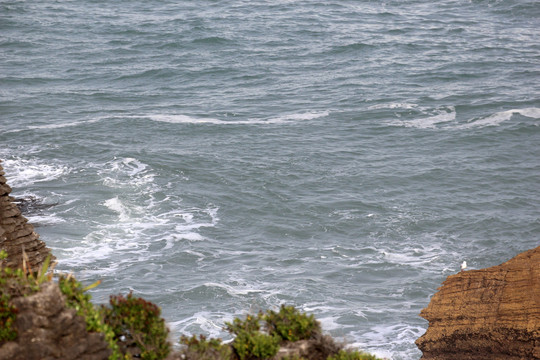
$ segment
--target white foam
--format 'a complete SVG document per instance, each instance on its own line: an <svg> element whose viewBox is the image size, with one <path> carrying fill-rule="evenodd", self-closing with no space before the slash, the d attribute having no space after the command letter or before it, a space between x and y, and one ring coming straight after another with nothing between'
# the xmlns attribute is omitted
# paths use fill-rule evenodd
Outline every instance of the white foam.
<svg viewBox="0 0 540 360"><path fill-rule="evenodd" d="M111 212L88 224L89 228L82 242L74 240L70 246L63 250L66 255L60 263L75 266L85 265L84 276L91 271L95 274L109 274L133 266L160 256L161 251L156 251L158 246L161 250L180 251L174 247L177 242L192 242L205 240L198 230L203 227L214 227L219 220L217 207L210 204L205 208L184 208L182 199L163 195L163 189L154 181L156 176L152 167L137 159L129 157L114 159L105 163L90 164L90 167L99 168L98 174L106 187L105 190L109 195L99 203ZM96 263L102 264L100 269L91 269L87 265Z"/></svg>
<svg viewBox="0 0 540 360"><path fill-rule="evenodd" d="M98 119L93 119L84 121L72 122L62 123L56 124L34 125L28 126L27 129L57 129L61 128L78 126L86 124L95 123L101 120L100 118L96 118Z"/></svg>
<svg viewBox="0 0 540 360"><path fill-rule="evenodd" d="M158 114L156 115L150 115L149 118L154 121L160 122L180 124L184 123L185 124L206 124L204 123L213 124L225 124L232 123L225 121L221 120L212 118L197 118L185 115L162 115Z"/></svg>
<svg viewBox="0 0 540 360"><path fill-rule="evenodd" d="M54 124L34 125L30 125L23 128L15 129L4 132L7 134L12 133L16 133L28 130L52 129L56 129L68 127L73 127L82 125L87 124L99 122L103 118L99 118L95 119L88 120L75 122L70 122Z"/></svg>
<svg viewBox="0 0 540 360"><path fill-rule="evenodd" d="M268 122L275 123L285 122L290 121L301 121L312 120L314 119L328 116L331 113L328 111L318 111L320 112L312 111L314 112L309 112L292 114L280 116L269 120Z"/></svg>
<svg viewBox="0 0 540 360"><path fill-rule="evenodd" d="M331 215L334 215L340 217L340 219L347 220L351 220L360 218L360 211L357 209L347 209L343 210L336 210L331 213Z"/></svg>
<svg viewBox="0 0 540 360"><path fill-rule="evenodd" d="M154 121L179 124L203 124L226 125L256 125L279 124L301 121L305 121L327 116L331 113L328 111L309 111L307 112L288 114L273 118L265 119L231 120L222 120L214 118L200 118L179 114L176 115L172 114L158 114L150 115L147 117Z"/></svg>
<svg viewBox="0 0 540 360"><path fill-rule="evenodd" d="M185 253L199 257L199 260L201 260L205 258L205 255L199 252L191 250L186 250Z"/></svg>
<svg viewBox="0 0 540 360"><path fill-rule="evenodd" d="M24 214L25 216L31 224L36 225L53 225L55 224L64 223L66 220L56 215L57 214L43 215L39 214L39 215L28 214Z"/></svg>
<svg viewBox="0 0 540 360"><path fill-rule="evenodd" d="M175 227L176 232L167 236L165 240L166 240L166 245L163 249L169 249L174 247L174 243L185 240L185 241L194 242L203 241L207 239L200 234L196 232L187 232L179 226Z"/></svg>
<svg viewBox="0 0 540 360"><path fill-rule="evenodd" d="M14 158L4 160L2 164L6 172L6 176L8 179L8 183L13 187L27 187L34 183L39 182L51 181L62 177L70 173L72 169L66 165L55 163L51 161L46 163L43 161L36 159L30 159Z"/></svg>
<svg viewBox="0 0 540 360"><path fill-rule="evenodd" d="M186 334L195 333L199 334L201 330L206 333L211 337L220 337L223 332L223 326L226 321L232 321L232 315L226 318L220 317L220 321L213 320L216 316L209 312L203 311L195 313L193 316L178 321L167 323L173 333L182 334Z"/></svg>
<svg viewBox="0 0 540 360"><path fill-rule="evenodd" d="M321 324L322 328L326 331L330 331L343 328L344 327L337 322L337 317L333 316L327 316L325 317L318 317L317 319Z"/></svg>
<svg viewBox="0 0 540 360"><path fill-rule="evenodd" d="M456 112L453 106L448 107L438 111L435 115L430 116L426 118L420 118L412 120L406 121L402 121L401 125L408 127L412 127L424 129L435 128L437 124L455 121L456 117Z"/></svg>
<svg viewBox="0 0 540 360"><path fill-rule="evenodd" d="M149 170L147 165L136 159L127 157L129 158L114 158L114 160L105 164L98 172L98 174L103 180L104 185L111 187L142 187L154 183L155 174Z"/></svg>
<svg viewBox="0 0 540 360"><path fill-rule="evenodd" d="M393 358L397 356L400 358L411 358L414 356L418 355L418 351L413 348L408 354L404 354L401 349L403 345L412 343L426 331L422 327L403 324L394 324L390 326L378 325L372 327L369 332L356 335L355 338L362 339L362 342L355 342L351 344L351 347L363 349L375 355L387 358ZM381 348L387 348L390 343L392 349L383 351L379 350Z"/></svg>
<svg viewBox="0 0 540 360"><path fill-rule="evenodd" d="M114 197L114 198L109 199L104 202L104 205L111 210L115 211L119 216L119 220L123 222L130 220L132 211L122 203L122 202L118 197Z"/></svg>
<svg viewBox="0 0 540 360"><path fill-rule="evenodd" d="M418 107L418 105L413 103L388 103L384 104L379 104L370 106L367 108L368 110L389 109L413 109Z"/></svg>
<svg viewBox="0 0 540 360"><path fill-rule="evenodd" d="M229 285L222 284L210 282L208 283L204 283L204 286L218 288L220 288L224 290L230 295L234 297L237 297L250 294L253 293L261 293L265 291L261 290L242 287L233 287Z"/></svg>
<svg viewBox="0 0 540 360"><path fill-rule="evenodd" d="M518 114L527 117L536 119L540 119L540 108L526 108L522 109L513 109L496 113L486 117L475 120L471 120L469 123L458 126L458 128L471 128L475 127L496 126L503 122L511 119L513 115Z"/></svg>
<svg viewBox="0 0 540 360"><path fill-rule="evenodd" d="M106 241L100 241L99 244L93 239L96 235L95 233L91 233L84 237L79 246L74 246L67 249L63 249L63 251L70 255L58 261L62 264L64 264L68 267L80 266L82 264L93 264L98 260L105 259L114 254L115 250L112 245ZM118 263L112 262L105 268L101 269L101 273L105 273L113 271L118 267Z"/></svg>
<svg viewBox="0 0 540 360"><path fill-rule="evenodd" d="M437 245L428 245L421 247L410 247L408 246L397 249L390 249L378 250L382 256L381 260L402 265L411 265L417 267L424 266L438 259L441 254L441 248Z"/></svg>

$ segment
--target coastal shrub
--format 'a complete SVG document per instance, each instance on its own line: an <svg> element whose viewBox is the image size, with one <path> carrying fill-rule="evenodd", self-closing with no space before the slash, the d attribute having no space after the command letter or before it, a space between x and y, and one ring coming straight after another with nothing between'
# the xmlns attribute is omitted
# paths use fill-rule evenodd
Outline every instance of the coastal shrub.
<svg viewBox="0 0 540 360"><path fill-rule="evenodd" d="M263 316L262 311L256 315L250 315L252 314L247 315L245 319L243 320L239 318L235 318L232 323L228 322L225 323L226 327L224 328L231 333L237 335L242 332L248 332L248 333L260 331L260 321Z"/></svg>
<svg viewBox="0 0 540 360"><path fill-rule="evenodd" d="M65 296L67 306L76 310L78 315L82 316L85 320L86 324L86 330L90 332L99 332L103 333L112 353L109 357L109 360L115 360L126 359L126 357L121 353L115 337L112 327L105 322L103 309L95 306L91 302L91 296L85 292L95 286L100 282L97 282L85 288L83 288L81 283L76 280L72 275L67 276L61 275L58 280L58 284L61 291Z"/></svg>
<svg viewBox="0 0 540 360"><path fill-rule="evenodd" d="M116 339L120 342L124 354L132 354L145 360L157 360L164 359L170 353L170 345L167 339L169 331L165 325L164 319L160 317L161 311L158 306L141 298L135 297L130 292L126 297L119 295L110 297L110 308L104 308L106 323L112 328Z"/></svg>
<svg viewBox="0 0 540 360"><path fill-rule="evenodd" d="M373 355L364 352L360 352L355 350L340 350L336 355L330 356L329 355L328 360L380 360L380 359Z"/></svg>
<svg viewBox="0 0 540 360"><path fill-rule="evenodd" d="M266 334L260 331L261 329L259 321L264 318L264 314L260 313L256 315L248 315L244 321L236 317L232 323L226 323L226 329L230 332L236 335L232 343L233 349L240 360L263 359L268 359L274 356L279 351L279 344L281 340L279 336Z"/></svg>
<svg viewBox="0 0 540 360"><path fill-rule="evenodd" d="M320 323L316 320L313 315L309 315L302 313L293 306L288 306L282 305L278 313L270 310L263 316L270 335L276 335L285 341L292 341L307 340L321 333Z"/></svg>
<svg viewBox="0 0 540 360"><path fill-rule="evenodd" d="M267 334L258 332L249 333L244 331L239 333L233 341L232 345L236 352L236 353L240 360L253 359L268 359L274 356L278 352L279 348L280 338L276 336L271 336Z"/></svg>
<svg viewBox="0 0 540 360"><path fill-rule="evenodd" d="M232 358L232 350L230 346L226 344L223 344L221 339L214 339L212 338L208 339L203 335L198 336L193 335L192 337L182 336L180 339L180 343L185 346L181 353L185 359L196 360L228 360Z"/></svg>

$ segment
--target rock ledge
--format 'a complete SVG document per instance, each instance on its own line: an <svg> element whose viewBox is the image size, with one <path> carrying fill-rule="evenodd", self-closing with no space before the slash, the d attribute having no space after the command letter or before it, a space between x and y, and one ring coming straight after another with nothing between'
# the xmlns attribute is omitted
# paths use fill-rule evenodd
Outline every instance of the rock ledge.
<svg viewBox="0 0 540 360"><path fill-rule="evenodd" d="M510 359L540 359L540 246L522 253L501 265L479 270L465 271L448 277L431 300L428 306L419 314L429 322L429 326L425 334L415 342L423 353L422 360L471 359L479 360Z"/></svg>

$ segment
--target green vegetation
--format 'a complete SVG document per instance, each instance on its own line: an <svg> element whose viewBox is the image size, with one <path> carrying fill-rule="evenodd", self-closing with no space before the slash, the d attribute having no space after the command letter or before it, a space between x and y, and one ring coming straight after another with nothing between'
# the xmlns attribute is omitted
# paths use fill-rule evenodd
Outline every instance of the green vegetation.
<svg viewBox="0 0 540 360"><path fill-rule="evenodd" d="M107 308L103 307L105 315L105 321L113 330L116 339L120 340L127 354L129 348L134 347L138 347L138 352L137 356L145 360L156 360L163 359L170 353L170 345L167 340L168 330L165 325L164 319L160 317L161 311L158 306L141 298L134 297L132 293L128 293L127 297L120 295L110 297L110 302L111 308Z"/></svg>
<svg viewBox="0 0 540 360"><path fill-rule="evenodd" d="M13 327L13 322L15 321L17 310L14 306L9 304L10 297L6 294L1 294L0 297L0 344L4 342L13 340L17 338L17 331Z"/></svg>
<svg viewBox="0 0 540 360"><path fill-rule="evenodd" d="M338 353L338 354L328 357L328 360L378 360L378 358L373 355L362 352L351 350L353 351L341 350Z"/></svg>
<svg viewBox="0 0 540 360"><path fill-rule="evenodd" d="M135 357L147 360L157 360L164 359L170 351L170 345L167 341L168 330L165 325L164 321L160 316L161 311L156 305L143 299L134 297L131 293L126 297L119 295L110 297L110 308L105 306L97 307L92 304L90 295L85 292L99 283L95 283L85 288L71 276L60 276L58 283L62 292L66 297L66 302L68 306L76 309L77 313L85 318L87 332L100 332L104 334L112 353L108 360L131 359Z"/></svg>
<svg viewBox="0 0 540 360"><path fill-rule="evenodd" d="M201 359L224 360L232 359L232 350L230 346L222 343L222 339L208 339L202 335L197 336L193 335L192 337L183 336L180 338L180 342L184 347L183 354L186 359Z"/></svg>
<svg viewBox="0 0 540 360"><path fill-rule="evenodd" d="M51 276L47 274L48 272L50 257L47 257L43 265L37 273L28 273L20 269L12 269L8 267L0 268L0 343L17 339L17 332L13 325L18 312L17 308L10 303L11 298L26 295L32 294L38 291L41 284L46 281L50 280ZM7 254L3 249L0 253L0 261L7 259ZM25 270L27 267L26 262L23 262Z"/></svg>
<svg viewBox="0 0 540 360"><path fill-rule="evenodd" d="M352 350L344 350L342 344L337 344L331 337L322 335L320 323L313 316L302 313L292 306L282 305L278 313L271 310L266 313L259 312L255 315L247 315L244 319L236 318L231 322L227 322L225 329L236 336L230 344L223 344L221 339L208 339L203 336L181 337L180 342L183 346L181 353L184 359L191 360L255 360L274 359L281 346L285 346L289 348L294 348L294 344L303 340L308 350L301 354L282 355L281 360L378 360L375 356Z"/></svg>
<svg viewBox="0 0 540 360"><path fill-rule="evenodd" d="M226 323L226 329L230 332L236 335L236 336L232 344L233 349L240 360L253 359L267 359L275 355L279 349L279 344L281 340L278 336L261 332L260 320L264 318L263 314L259 313L257 316L248 315L244 321L238 318L234 319L232 323Z"/></svg>
<svg viewBox="0 0 540 360"><path fill-rule="evenodd" d="M13 278L12 269L6 268L1 270L0 275L0 344L4 342L16 339L17 335L17 331L13 327L13 322L15 321L17 310L14 306L9 303L10 298L8 282ZM0 253L0 261L7 258L7 254L3 249Z"/></svg>
<svg viewBox="0 0 540 360"><path fill-rule="evenodd" d="M168 332L164 320L160 317L161 311L156 305L129 294L126 298L121 295L111 296L110 307L96 306L91 303L91 297L86 291L98 285L99 281L85 288L71 275L60 275L57 280L60 290L66 298L66 306L75 309L77 313L85 319L87 332L102 332L112 352L108 360L129 360L134 358L141 358L145 360L162 360L170 353L170 345L167 341ZM50 262L49 256L37 272L33 272L28 263L28 261L23 251L23 264L22 269L13 269L8 267L0 268L0 344L17 339L18 334L14 326L18 310L11 302L12 298L31 295L39 291L42 284L53 280L52 270L54 265L49 268ZM6 258L6 251L0 251L0 261Z"/></svg>
<svg viewBox="0 0 540 360"><path fill-rule="evenodd" d="M302 313L294 307L282 305L278 312L270 310L253 315L247 315L244 319L237 318L225 324L225 329L235 336L229 344L224 344L221 339L214 339L201 336L182 336L179 341L182 346L179 356L188 360L254 360L273 359L282 346L293 350L297 343L303 341L304 350L282 355L281 360L378 360L373 355L351 350L345 350L342 344L337 344L331 337L322 335L320 323L313 316ZM112 352L108 360L131 360L135 358L146 360L163 360L171 353L171 346L167 339L169 331L166 326L159 307L130 293L126 296L118 295L110 297L110 306L96 306L92 304L88 290L98 285L99 281L85 288L71 275L60 275L57 279L59 288L66 298L66 306L75 309L77 313L85 319L87 332L102 332ZM17 339L17 332L14 326L18 310L10 301L13 297L28 296L38 292L42 284L53 280L52 270L54 263L49 269L50 257L36 273L28 265L28 261L23 252L23 269L0 268L0 344ZM6 258L4 251L0 251L0 261Z"/></svg>
<svg viewBox="0 0 540 360"><path fill-rule="evenodd" d="M301 313L295 307L282 305L279 312L275 312L270 310L262 317L266 321L266 325L270 334L279 336L283 341L292 341L307 340L312 338L321 333L320 323L315 320L314 316Z"/></svg>
<svg viewBox="0 0 540 360"><path fill-rule="evenodd" d="M80 315L85 319L86 325L86 330L90 332L99 332L103 333L112 353L109 357L109 360L116 360L125 359L119 348L114 331L105 321L102 309L91 304L91 296L84 292L93 286L90 286L83 289L82 284L71 275L65 276L61 275L58 280L58 284L62 293L66 296L66 305L76 310L78 315Z"/></svg>

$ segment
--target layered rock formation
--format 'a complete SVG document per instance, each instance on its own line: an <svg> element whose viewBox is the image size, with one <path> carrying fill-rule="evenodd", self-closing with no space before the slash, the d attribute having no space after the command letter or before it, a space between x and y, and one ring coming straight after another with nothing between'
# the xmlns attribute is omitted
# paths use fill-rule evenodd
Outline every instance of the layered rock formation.
<svg viewBox="0 0 540 360"><path fill-rule="evenodd" d="M9 195L12 190L6 182L3 169L0 163L0 250L5 250L9 257L1 263L0 266L18 267L22 267L23 255L23 249L28 258L28 263L32 269L37 270L50 253L44 242L39 239L39 235L35 232L33 227L22 214L20 210Z"/></svg>
<svg viewBox="0 0 540 360"><path fill-rule="evenodd" d="M420 315L430 322L425 334L415 342L423 354L422 360L471 359L479 360L510 359L540 359L540 247L522 253L500 265L480 270L465 271L448 277L431 300L427 308L423 309Z"/></svg>
<svg viewBox="0 0 540 360"><path fill-rule="evenodd" d="M16 340L0 344L0 359L7 360L61 359L66 360L106 360L111 353L102 333L86 332L86 323L83 317L76 315L76 309L66 308L65 299L56 283L52 282L45 282L41 287L40 291L30 296L22 296L12 299L11 304L15 306L18 312L14 325L18 335Z"/></svg>

